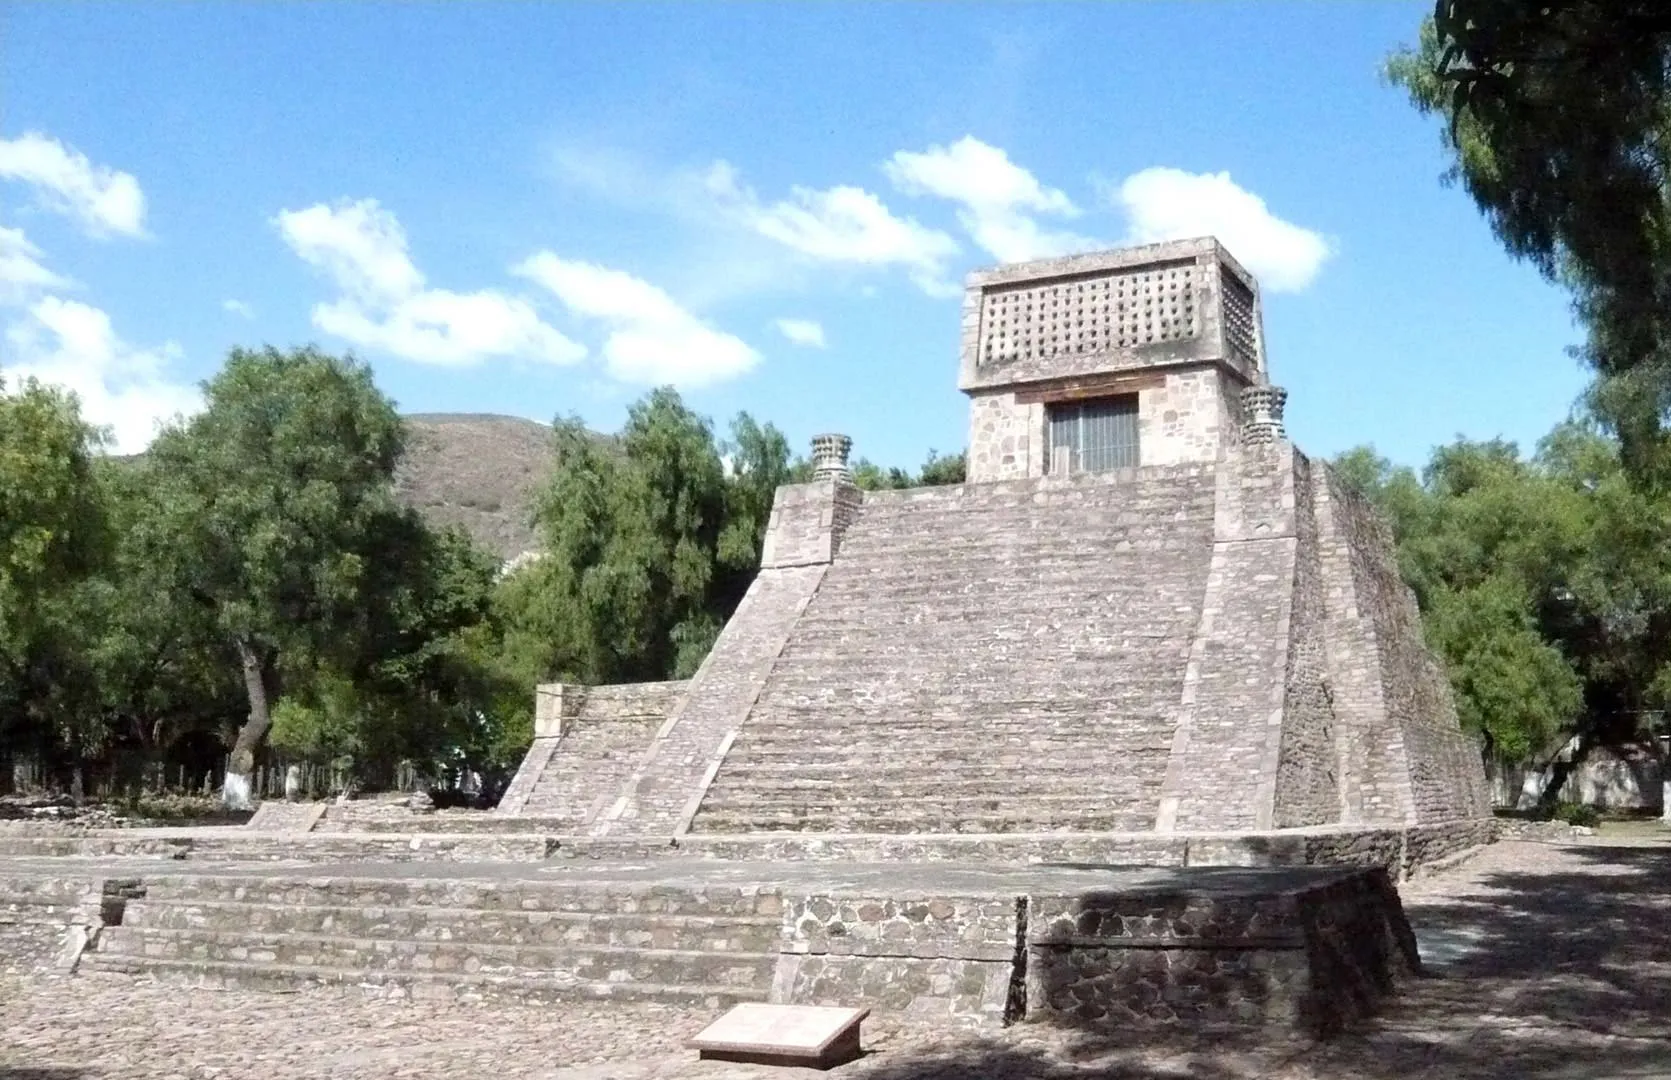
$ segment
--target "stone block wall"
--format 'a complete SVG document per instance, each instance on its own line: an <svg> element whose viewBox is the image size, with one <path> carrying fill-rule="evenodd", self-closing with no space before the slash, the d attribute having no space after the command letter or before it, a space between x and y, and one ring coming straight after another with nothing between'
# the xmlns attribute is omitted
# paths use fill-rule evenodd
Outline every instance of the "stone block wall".
<svg viewBox="0 0 1671 1080"><path fill-rule="evenodd" d="M1327 484L1318 486L1320 552L1329 604L1330 672L1338 714L1344 717L1337 754L1342 766L1346 819L1372 822L1425 823L1489 815L1490 805L1477 739L1458 728L1450 686L1440 662L1426 646L1416 600L1399 573L1390 529L1369 504L1323 469Z"/></svg>
<svg viewBox="0 0 1671 1080"><path fill-rule="evenodd" d="M499 814L560 819L583 825L595 817L603 801L613 796L651 743L657 729L673 714L689 688L688 680L589 687L572 684L545 684L536 688L535 741L499 805Z"/></svg>
<svg viewBox="0 0 1671 1080"><path fill-rule="evenodd" d="M1210 364L1159 371L1137 390L1140 457L1143 466L1214 462L1237 443L1240 421L1239 391L1247 382L1229 368ZM1048 405L1024 399L1012 388L971 392L968 473L971 483L1040 477L1050 473L1046 433Z"/></svg>
<svg viewBox="0 0 1671 1080"><path fill-rule="evenodd" d="M1296 553L1292 594L1282 731L1274 798L1273 825L1280 828L1319 824L1341 820L1343 813L1332 692L1328 682L1323 581L1313 494L1314 469L1302 455L1294 454Z"/></svg>
<svg viewBox="0 0 1671 1080"><path fill-rule="evenodd" d="M1014 391L996 391L972 395L970 407L970 428L967 473L970 482L1003 481L1044 475L1046 470L1045 451L1045 405L1018 403Z"/></svg>
<svg viewBox="0 0 1671 1080"><path fill-rule="evenodd" d="M1214 534L1205 594L1180 697L1170 759L1155 826L1163 832L1271 828L1278 752L1284 721L1284 679L1289 654L1297 547L1294 475L1291 449L1280 445L1226 459L1217 472Z"/></svg>
<svg viewBox="0 0 1671 1080"><path fill-rule="evenodd" d="M793 897L785 904L782 950L774 983L774 999L806 1004L845 1005L857 1000L881 1009L976 1026L995 1026L1009 1018L1019 935L1024 929L1025 902L1019 898L936 896L822 896Z"/></svg>
<svg viewBox="0 0 1671 1080"><path fill-rule="evenodd" d="M835 480L781 486L776 494L763 543L761 567L765 569L828 564L835 556L847 529L859 512L863 494L851 484Z"/></svg>
<svg viewBox="0 0 1671 1080"><path fill-rule="evenodd" d="M1239 389L1246 384L1226 369L1211 366L1167 371L1163 385L1139 392L1139 431L1141 459L1146 466L1217 460L1229 449L1240 425Z"/></svg>
<svg viewBox="0 0 1671 1080"><path fill-rule="evenodd" d="M1343 873L1336 879L1272 894L1225 894L1206 886L1196 891L1099 893L1030 899L1026 967L1026 1016L1029 1021L1105 1030L1181 1025L1197 1028L1258 1026L1325 1036L1372 1012L1402 977L1419 971L1419 957L1395 890L1383 870Z"/></svg>

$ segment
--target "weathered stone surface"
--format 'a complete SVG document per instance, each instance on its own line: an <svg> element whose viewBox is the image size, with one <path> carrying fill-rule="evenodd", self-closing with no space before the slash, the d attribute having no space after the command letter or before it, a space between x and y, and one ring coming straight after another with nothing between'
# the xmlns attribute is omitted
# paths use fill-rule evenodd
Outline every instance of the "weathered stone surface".
<svg viewBox="0 0 1671 1080"><path fill-rule="evenodd" d="M861 1024L871 1010L863 1008L755 1003L741 1003L690 1039L688 1044L699 1051L701 1058L828 1069L858 1058L861 1051Z"/></svg>
<svg viewBox="0 0 1671 1080"><path fill-rule="evenodd" d="M590 824L615 798L651 744L658 729L677 711L689 687L689 681L587 687L568 684L549 684L536 688L536 741L497 807L501 816L535 818L567 822L570 830Z"/></svg>

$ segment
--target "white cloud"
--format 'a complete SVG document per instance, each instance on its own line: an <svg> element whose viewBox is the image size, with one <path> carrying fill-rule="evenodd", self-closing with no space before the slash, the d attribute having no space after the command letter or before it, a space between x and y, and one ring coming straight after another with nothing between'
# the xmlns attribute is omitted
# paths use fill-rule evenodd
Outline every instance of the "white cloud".
<svg viewBox="0 0 1671 1080"><path fill-rule="evenodd" d="M1261 198L1235 184L1227 172L1194 174L1173 168L1155 166L1132 175L1123 182L1114 197L1130 217L1126 243L1139 244L1210 235L1215 236L1257 277L1264 289L1274 292L1298 292L1309 285L1332 252L1329 242L1320 234L1274 216Z"/></svg>
<svg viewBox="0 0 1671 1080"><path fill-rule="evenodd" d="M236 299L227 299L222 302L222 309L227 313L239 316L245 319L253 319L255 313L251 305L246 302Z"/></svg>
<svg viewBox="0 0 1671 1080"><path fill-rule="evenodd" d="M321 330L354 344L422 363L466 367L497 356L566 365L582 358L587 350L544 322L528 300L489 288L467 293L430 288L409 255L406 236L397 219L371 198L278 213L273 222L294 252L333 281L345 296L313 308L313 323Z"/></svg>
<svg viewBox="0 0 1671 1080"><path fill-rule="evenodd" d="M790 198L767 204L739 180L735 169L721 160L710 168L704 181L708 193L718 201L720 209L751 230L815 261L873 266L899 266L906 269L915 283L931 295L956 295L959 290L945 282L945 262L960 252L953 237L908 218L896 217L875 194L858 187L844 185L821 190L793 186Z"/></svg>
<svg viewBox="0 0 1671 1080"><path fill-rule="evenodd" d="M742 374L759 363L759 354L741 339L708 326L661 289L630 274L581 261L565 259L543 250L513 268L513 272L545 287L575 314L602 322L611 328L602 352L610 375L624 382L651 385L705 386Z"/></svg>
<svg viewBox="0 0 1671 1080"><path fill-rule="evenodd" d="M823 328L817 321L789 318L780 318L775 321L774 325L785 338L796 345L821 349L827 348L827 339Z"/></svg>
<svg viewBox="0 0 1671 1080"><path fill-rule="evenodd" d="M179 357L178 347L171 342L157 349L137 349L118 339L104 310L49 295L28 306L24 318L11 324L6 335L15 361L7 365L8 381L30 377L61 386L77 394L84 419L110 429L110 449L118 453L135 453L147 447L162 422L200 410L201 393L194 387L168 380L165 367Z"/></svg>
<svg viewBox="0 0 1671 1080"><path fill-rule="evenodd" d="M32 131L14 139L0 139L0 178L15 180L31 185L42 207L75 219L93 236L113 234L140 236L144 231L145 199L139 184L131 174L92 164L85 155L70 149L57 140Z"/></svg>
<svg viewBox="0 0 1671 1080"><path fill-rule="evenodd" d="M959 204L958 221L978 246L1001 261L1009 262L1054 256L1096 247L1098 242L1074 233L1047 229L1032 215L1042 213L1074 218L1080 211L1063 191L1042 185L1031 172L1011 161L1005 151L968 135L947 147L933 146L923 152L897 151L883 168L897 188L910 195L940 197Z"/></svg>
<svg viewBox="0 0 1671 1080"><path fill-rule="evenodd" d="M21 229L12 229L0 224L0 303L9 304L21 303L36 291L67 287L70 282L51 271L40 261L42 253L26 236Z"/></svg>

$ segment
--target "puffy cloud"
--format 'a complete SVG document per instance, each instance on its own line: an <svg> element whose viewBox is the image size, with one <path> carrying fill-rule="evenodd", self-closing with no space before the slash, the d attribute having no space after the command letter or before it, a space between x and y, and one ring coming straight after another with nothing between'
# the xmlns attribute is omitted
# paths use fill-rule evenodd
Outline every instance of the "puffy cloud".
<svg viewBox="0 0 1671 1080"><path fill-rule="evenodd" d="M725 162L715 162L705 177L706 190L717 200L722 211L755 232L815 261L883 267L902 266L920 288L933 295L956 295L959 290L945 281L945 262L960 252L953 237L892 213L877 195L856 186L838 186L821 190L793 186L789 198L768 204L740 182L735 169Z"/></svg>
<svg viewBox="0 0 1671 1080"><path fill-rule="evenodd" d="M42 134L31 132L12 139L0 139L0 177L29 184L42 206L76 220L86 231L95 236L115 234L131 236L144 235L145 197L133 175L94 164L85 156Z"/></svg>
<svg viewBox="0 0 1671 1080"><path fill-rule="evenodd" d="M1215 236L1258 278L1263 288L1273 292L1295 292L1308 287L1332 251L1324 236L1273 215L1261 198L1235 184L1227 172L1195 174L1173 168L1155 166L1132 175L1123 182L1114 197L1130 218L1126 242L1138 244L1209 235Z"/></svg>
<svg viewBox="0 0 1671 1080"><path fill-rule="evenodd" d="M823 349L827 347L826 335L822 326L815 321L802 319L780 318L775 321L774 325L787 340L794 344L802 346Z"/></svg>
<svg viewBox="0 0 1671 1080"><path fill-rule="evenodd" d="M227 299L222 302L222 309L229 314L236 315L245 319L252 319L255 313L251 305L246 302L236 299Z"/></svg>
<svg viewBox="0 0 1671 1080"><path fill-rule="evenodd" d="M898 189L910 195L940 197L958 204L958 221L978 246L1001 261L1008 262L1055 256L1098 246L1097 241L1068 231L1053 231L1039 224L1034 213L1076 217L1080 211L1063 191L1042 185L1031 172L1011 161L1005 151L968 135L947 147L934 146L923 152L897 151L883 168Z"/></svg>
<svg viewBox="0 0 1671 1080"><path fill-rule="evenodd" d="M741 339L708 326L661 289L630 274L578 260L569 260L542 250L515 267L513 272L545 287L576 315L597 320L610 328L602 351L608 372L620 381L648 385L672 384L690 388L708 385L742 374L759 363L759 354Z"/></svg>
<svg viewBox="0 0 1671 1080"><path fill-rule="evenodd" d="M40 261L42 253L26 236L21 229L12 229L0 224L0 303L9 304L21 303L29 296L41 290L67 287L70 282L51 271Z"/></svg>
<svg viewBox="0 0 1671 1080"><path fill-rule="evenodd" d="M7 366L8 381L31 377L72 390L79 398L85 420L109 428L111 451L124 454L141 451L148 445L162 423L202 408L201 393L194 387L168 380L165 368L179 356L178 347L171 343L155 349L136 349L118 338L104 310L49 295L29 305L23 318L9 325L6 336L16 361Z"/></svg>
<svg viewBox="0 0 1671 1080"><path fill-rule="evenodd" d="M314 307L312 317L316 328L357 345L426 364L467 367L498 356L566 365L582 358L587 350L544 322L528 300L491 289L462 293L429 287L410 257L406 236L397 219L372 199L279 212L273 222L295 254L325 274L344 294L340 299Z"/></svg>

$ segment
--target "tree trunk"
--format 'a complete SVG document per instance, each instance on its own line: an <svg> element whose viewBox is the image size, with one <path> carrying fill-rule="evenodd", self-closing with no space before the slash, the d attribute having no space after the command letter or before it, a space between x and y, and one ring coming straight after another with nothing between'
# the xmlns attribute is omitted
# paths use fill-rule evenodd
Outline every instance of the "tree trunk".
<svg viewBox="0 0 1671 1080"><path fill-rule="evenodd" d="M223 805L228 809L245 810L252 808L251 779L255 764L255 755L270 728L271 722L266 663L248 639L241 638L236 641L249 705L249 717L239 731L232 750L224 780L222 794Z"/></svg>

